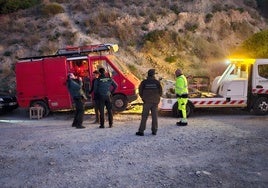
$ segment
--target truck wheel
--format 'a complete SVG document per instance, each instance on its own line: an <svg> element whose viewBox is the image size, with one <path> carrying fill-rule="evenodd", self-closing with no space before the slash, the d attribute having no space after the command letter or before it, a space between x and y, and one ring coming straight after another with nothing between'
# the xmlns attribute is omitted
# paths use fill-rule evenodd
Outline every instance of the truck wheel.
<svg viewBox="0 0 268 188"><path fill-rule="evenodd" d="M172 116L177 118L178 117L182 117L182 113L179 109L178 111L178 102L177 102L173 105L172 112ZM187 117L191 117L190 116L193 112L194 107L193 106L193 105L189 100L186 107L186 111Z"/></svg>
<svg viewBox="0 0 268 188"><path fill-rule="evenodd" d="M253 106L253 110L256 115L264 115L268 113L268 99L264 97L260 97L262 98L258 98L255 102Z"/></svg>
<svg viewBox="0 0 268 188"><path fill-rule="evenodd" d="M47 104L43 101L34 101L33 103L32 101L31 107L42 107L43 109L43 117L49 116L48 115L50 111Z"/></svg>
<svg viewBox="0 0 268 188"><path fill-rule="evenodd" d="M128 103L127 98L123 95L117 94L119 95L114 95L112 98L113 110L116 111L124 111L127 107Z"/></svg>

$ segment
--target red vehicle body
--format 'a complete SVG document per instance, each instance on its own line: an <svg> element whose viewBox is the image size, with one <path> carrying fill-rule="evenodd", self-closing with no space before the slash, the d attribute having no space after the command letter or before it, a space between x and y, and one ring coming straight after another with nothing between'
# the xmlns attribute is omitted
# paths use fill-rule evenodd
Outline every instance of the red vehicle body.
<svg viewBox="0 0 268 188"><path fill-rule="evenodd" d="M73 109L73 104L66 85L66 81L68 73L73 73L77 76L83 78L83 88L85 93L88 97L86 104L87 107L93 107L92 97L88 93L92 84L93 76L93 71L98 69L101 67L105 68L107 75L110 75L114 79L118 86L113 96L113 107L115 111L124 111L129 103L137 99L137 88L140 82L134 75L124 70L122 70L124 66L116 57L110 54L102 55L103 51L111 51L111 49L118 49L118 45L108 44L101 44L99 45L95 45L79 47L74 47L58 50L57 55L24 58L20 59L16 64L17 95L19 106L24 108L28 108L34 106L38 106L43 107L44 116L48 115L50 111L69 109Z"/></svg>

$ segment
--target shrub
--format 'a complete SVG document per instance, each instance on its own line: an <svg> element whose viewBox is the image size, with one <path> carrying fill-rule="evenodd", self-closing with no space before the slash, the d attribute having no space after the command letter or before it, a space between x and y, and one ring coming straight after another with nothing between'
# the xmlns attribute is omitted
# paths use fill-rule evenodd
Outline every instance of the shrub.
<svg viewBox="0 0 268 188"><path fill-rule="evenodd" d="M247 54L247 57L254 58L268 58L268 49L267 45L268 41L268 30L264 30L264 31L254 34L253 36L249 38L245 41L242 44L233 55L234 56L242 56L246 54Z"/></svg>
<svg viewBox="0 0 268 188"><path fill-rule="evenodd" d="M64 11L64 9L60 4L56 3L50 3L52 4L45 5L42 9L42 13L46 16L50 16L55 15L61 13L65 12Z"/></svg>
<svg viewBox="0 0 268 188"><path fill-rule="evenodd" d="M244 11L244 9L242 8L236 8L236 10L237 10L241 13L245 12Z"/></svg>
<svg viewBox="0 0 268 188"><path fill-rule="evenodd" d="M166 62L171 63L176 62L177 58L177 56L172 55L165 58L165 60Z"/></svg>
<svg viewBox="0 0 268 188"><path fill-rule="evenodd" d="M143 31L148 31L148 29L146 25L142 25L141 28Z"/></svg>
<svg viewBox="0 0 268 188"><path fill-rule="evenodd" d="M67 41L66 41L68 45L72 45L77 38L77 34L79 33L76 32L74 33L68 30L66 30L60 35L63 35L61 36L65 38L69 40Z"/></svg>
<svg viewBox="0 0 268 188"><path fill-rule="evenodd" d="M184 26L186 30L190 31L195 32L198 27L198 24L196 23L186 22Z"/></svg>
<svg viewBox="0 0 268 188"><path fill-rule="evenodd" d="M3 55L6 56L11 56L12 54L12 52L10 51L6 51L6 53L5 51Z"/></svg>
<svg viewBox="0 0 268 188"><path fill-rule="evenodd" d="M128 68L130 71L130 72L134 73L132 72L138 72L137 68L133 65L129 64L128 65L127 64Z"/></svg>
<svg viewBox="0 0 268 188"><path fill-rule="evenodd" d="M223 10L221 9L223 9L221 4L217 3L218 4L213 5L212 10L213 13L219 12Z"/></svg>
<svg viewBox="0 0 268 188"><path fill-rule="evenodd" d="M57 40L61 35L61 33L57 31L56 32L55 30L54 35L50 35L48 38L49 41L57 41Z"/></svg>
<svg viewBox="0 0 268 188"><path fill-rule="evenodd" d="M39 33L35 33L31 35L31 36L23 38L22 41L22 42L26 47L33 48L33 46L34 46L40 42L40 37Z"/></svg>
<svg viewBox="0 0 268 188"><path fill-rule="evenodd" d="M99 8L96 13L98 13L92 18L93 22L98 22L99 24L108 23L114 22L119 16L120 18L120 14L115 10L108 10L104 8Z"/></svg>
<svg viewBox="0 0 268 188"><path fill-rule="evenodd" d="M61 26L65 27L66 28L71 24L67 21L63 21L61 24Z"/></svg>
<svg viewBox="0 0 268 188"><path fill-rule="evenodd" d="M244 0L244 4L250 7L252 7L256 8L257 6L256 1L254 0Z"/></svg>
<svg viewBox="0 0 268 188"><path fill-rule="evenodd" d="M0 14L5 14L14 12L20 9L26 9L31 7L35 5L40 3L42 1L38 0L22 0L24 1L20 0L0 0Z"/></svg>
<svg viewBox="0 0 268 188"><path fill-rule="evenodd" d="M218 35L219 39L223 40L224 38L228 37L230 33L231 27L228 23L221 19L219 22L220 24L221 29L219 30Z"/></svg>
<svg viewBox="0 0 268 188"><path fill-rule="evenodd" d="M149 16L150 20L156 22L157 20L157 15L155 13L151 13Z"/></svg>
<svg viewBox="0 0 268 188"><path fill-rule="evenodd" d="M170 11L171 9L175 14L179 14L180 12L178 5L174 4L174 5L170 7Z"/></svg>
<svg viewBox="0 0 268 188"><path fill-rule="evenodd" d="M51 0L51 2L62 3L66 3L71 1L69 0Z"/></svg>
<svg viewBox="0 0 268 188"><path fill-rule="evenodd" d="M209 23L211 20L213 16L213 14L209 13L207 15L206 13L205 19L205 23Z"/></svg>
<svg viewBox="0 0 268 188"><path fill-rule="evenodd" d="M148 33L144 36L144 40L146 41L155 42L159 40L159 39L164 37L165 33L165 31L163 30L155 30L153 31L152 31Z"/></svg>
<svg viewBox="0 0 268 188"><path fill-rule="evenodd" d="M136 36L135 27L129 23L125 23L124 25L116 25L116 27L114 27L114 30L110 31L107 30L106 32L110 32L105 35L107 36L114 36L119 39L120 42L122 46L126 45L130 45L132 46L135 42Z"/></svg>

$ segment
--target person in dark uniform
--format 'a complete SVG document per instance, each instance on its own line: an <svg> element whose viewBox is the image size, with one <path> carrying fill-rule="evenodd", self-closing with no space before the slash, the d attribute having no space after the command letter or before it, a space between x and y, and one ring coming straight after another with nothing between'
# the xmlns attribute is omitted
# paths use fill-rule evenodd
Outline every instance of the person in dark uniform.
<svg viewBox="0 0 268 188"><path fill-rule="evenodd" d="M148 74L147 79L143 80L140 85L139 88L139 94L143 102L142 118L141 119L140 126L138 132L136 132L136 135L140 136L144 136L144 132L146 128L146 124L149 114L150 110L151 112L152 120L152 124L151 131L152 129L152 134L155 135L157 134L158 126L158 112L157 112L159 101L160 103L160 98L162 94L163 90L161 85L159 81L155 79L155 69L150 69L149 71L148 69Z"/></svg>
<svg viewBox="0 0 268 188"><path fill-rule="evenodd" d="M83 94L82 86L83 84L81 78L77 79L73 73L69 73L67 79L67 87L72 98L75 104L75 108L76 110L74 118L72 125L72 127L75 127L79 129L84 128L86 128L81 124L83 123L84 109L84 102L83 102L86 98L84 92Z"/></svg>
<svg viewBox="0 0 268 188"><path fill-rule="evenodd" d="M104 111L104 107L106 107L108 114L109 127L111 128L113 126L113 122L112 103L112 98L111 100L112 95L116 89L117 87L117 85L112 78L108 77L105 76L105 70L104 68L100 68L99 70L100 74L99 78L97 79L96 84L94 87L94 92L97 93L97 94L99 98L99 102L100 120L100 124L99 128L104 128L104 115L105 117Z"/></svg>
<svg viewBox="0 0 268 188"><path fill-rule="evenodd" d="M95 117L95 121L92 123L99 123L100 121L99 115L100 117L99 108L99 99L98 94L94 92L93 100L94 102ZM94 90L94 88L96 84L96 82L100 74L101 73L97 70L96 69L93 73L94 75L94 79L92 81L92 86L89 92L90 95Z"/></svg>

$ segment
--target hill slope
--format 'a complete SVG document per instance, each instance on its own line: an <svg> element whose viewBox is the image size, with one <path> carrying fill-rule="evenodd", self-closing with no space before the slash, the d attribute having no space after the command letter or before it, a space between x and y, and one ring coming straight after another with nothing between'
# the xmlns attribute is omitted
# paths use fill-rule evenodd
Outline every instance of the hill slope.
<svg viewBox="0 0 268 188"><path fill-rule="evenodd" d="M57 49L69 45L73 46L100 43L119 43L120 49L118 55L126 63L132 72L141 78L146 74L147 69L153 67L161 71L160 77L172 78L174 70L178 67L182 68L186 74L203 75L209 75L213 77L221 73L224 65L217 63L228 56L238 46L251 35L267 28L267 24L264 18L259 14L260 4L253 0L174 0L145 1L139 0L117 1L104 0L100 1L94 0L57 0L53 1L45 0L40 5L13 13L1 16L0 29L0 59L2 87L15 90L14 65L18 57L53 54Z"/></svg>

